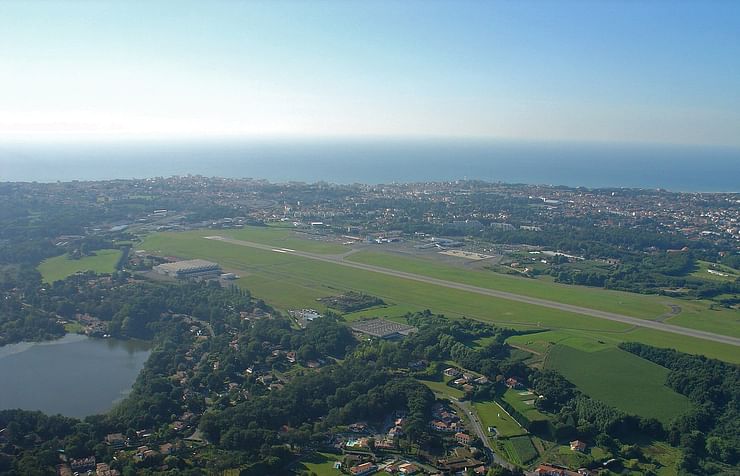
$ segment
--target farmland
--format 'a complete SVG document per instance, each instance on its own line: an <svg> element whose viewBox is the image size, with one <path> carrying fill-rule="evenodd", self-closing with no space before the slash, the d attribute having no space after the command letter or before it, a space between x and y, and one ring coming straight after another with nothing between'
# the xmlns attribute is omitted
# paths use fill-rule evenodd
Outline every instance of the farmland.
<svg viewBox="0 0 740 476"><path fill-rule="evenodd" d="M90 270L99 273L112 273L115 269L116 264L121 255L121 251L117 249L97 250L94 255L83 257L79 259L71 259L64 255L46 259L37 267L40 273L44 282L49 283L60 280L78 272Z"/></svg>
<svg viewBox="0 0 740 476"><path fill-rule="evenodd" d="M643 329L633 329L628 325L533 305L494 298L454 289L444 289L432 284L413 282L402 278L377 274L281 253L276 253L228 243L202 239L214 233L205 230L179 233L158 233L147 236L138 248L157 254L177 256L183 258L203 258L218 262L226 269L236 270L243 277L236 282L272 305L283 310L308 306L322 308L316 299L351 290L368 293L381 298L387 303L387 307L369 312L390 316L398 316L410 310L428 309L454 317L466 316L503 326L521 329L546 328L569 332L575 337L584 333L601 336L614 343L627 340L635 340L662 347L669 341L671 346L687 352L699 353L735 362L740 359L734 346L709 342L696 338ZM250 229L239 233L250 233Z"/></svg>
<svg viewBox="0 0 740 476"><path fill-rule="evenodd" d="M560 344L550 349L546 362L546 367L556 369L588 395L631 414L656 418L664 423L690 409L691 405L688 399L665 386L665 382L668 370L660 366L617 348L611 348L590 352Z"/></svg>
<svg viewBox="0 0 740 476"><path fill-rule="evenodd" d="M510 438L503 441L503 446L508 455L510 460L518 464L523 465L536 458L538 454L529 436L518 436L516 437Z"/></svg>

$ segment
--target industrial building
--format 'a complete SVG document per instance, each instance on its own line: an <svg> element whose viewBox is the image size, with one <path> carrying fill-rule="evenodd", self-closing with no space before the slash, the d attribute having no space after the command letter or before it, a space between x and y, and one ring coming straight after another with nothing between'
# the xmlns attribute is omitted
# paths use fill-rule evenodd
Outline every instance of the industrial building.
<svg viewBox="0 0 740 476"><path fill-rule="evenodd" d="M349 325L352 330L359 333L383 339L397 339L402 338L417 330L415 327L395 322L382 319L373 319L369 320L357 321Z"/></svg>
<svg viewBox="0 0 740 476"><path fill-rule="evenodd" d="M201 279L218 278L221 274L221 267L216 263L199 259L181 261L170 263L166 263L153 267L154 271L160 274L165 275L179 279Z"/></svg>

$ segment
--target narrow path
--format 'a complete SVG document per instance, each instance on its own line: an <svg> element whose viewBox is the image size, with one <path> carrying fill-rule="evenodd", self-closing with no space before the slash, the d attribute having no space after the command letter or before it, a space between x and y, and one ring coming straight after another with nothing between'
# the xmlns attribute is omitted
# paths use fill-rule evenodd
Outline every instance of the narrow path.
<svg viewBox="0 0 740 476"><path fill-rule="evenodd" d="M544 299L520 295L513 293L474 286L386 268L378 266L341 260L341 258L293 250L219 236L208 236L207 239L274 252L298 256L304 258L405 279L507 300L519 302L622 323L717 342L736 346L740 346L740 338L733 337L654 321L641 319L614 313L561 303Z"/></svg>

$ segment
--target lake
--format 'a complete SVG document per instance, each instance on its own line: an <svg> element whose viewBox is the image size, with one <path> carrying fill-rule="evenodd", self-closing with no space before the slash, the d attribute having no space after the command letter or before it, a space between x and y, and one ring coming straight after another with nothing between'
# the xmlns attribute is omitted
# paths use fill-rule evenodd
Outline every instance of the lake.
<svg viewBox="0 0 740 476"><path fill-rule="evenodd" d="M35 343L24 342L0 347L0 409L22 408L28 410L40 410L50 414L59 413L66 416L79 417L106 412L118 401L127 395L150 353L150 344L138 341L124 341L113 339L95 339L75 334L69 334L62 338L51 342Z"/></svg>

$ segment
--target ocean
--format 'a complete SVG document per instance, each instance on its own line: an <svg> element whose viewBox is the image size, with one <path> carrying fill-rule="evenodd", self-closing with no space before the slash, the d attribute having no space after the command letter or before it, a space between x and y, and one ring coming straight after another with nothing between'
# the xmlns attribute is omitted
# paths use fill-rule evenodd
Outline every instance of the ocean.
<svg viewBox="0 0 740 476"><path fill-rule="evenodd" d="M599 144L593 143L531 143L507 141L452 140L292 140L155 141L40 144L0 141L0 181L34 181L43 182L153 177L191 174L235 178L256 178L279 182L297 181L370 184L475 179L496 182L598 187L661 188L675 191L740 192L740 149L717 147Z"/></svg>

